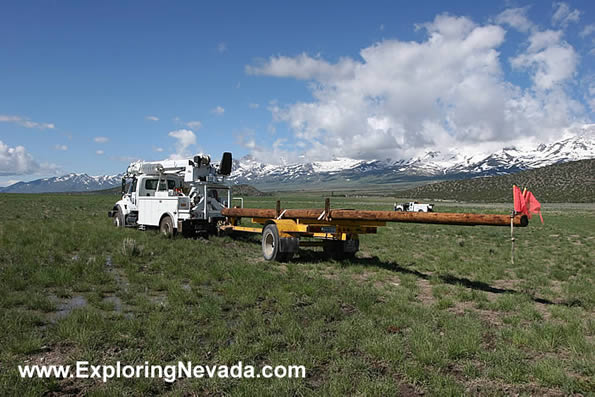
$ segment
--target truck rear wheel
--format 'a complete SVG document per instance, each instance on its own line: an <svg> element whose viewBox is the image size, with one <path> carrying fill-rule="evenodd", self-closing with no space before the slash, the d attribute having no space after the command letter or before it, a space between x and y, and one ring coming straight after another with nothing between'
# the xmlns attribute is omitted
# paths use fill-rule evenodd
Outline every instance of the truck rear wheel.
<svg viewBox="0 0 595 397"><path fill-rule="evenodd" d="M175 231L174 229L172 220L170 216L165 216L161 219L160 224L160 233L167 237L173 237Z"/></svg>

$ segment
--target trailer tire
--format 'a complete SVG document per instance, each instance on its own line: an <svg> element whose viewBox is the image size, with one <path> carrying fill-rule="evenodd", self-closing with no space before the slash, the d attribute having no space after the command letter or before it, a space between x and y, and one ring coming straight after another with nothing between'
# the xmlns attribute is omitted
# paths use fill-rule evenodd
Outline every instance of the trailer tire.
<svg viewBox="0 0 595 397"><path fill-rule="evenodd" d="M280 239L277 227L275 224L269 224L264 227L262 234L262 250L264 259L268 261L285 261L289 259L289 254L293 257L293 253L284 253L280 252Z"/></svg>
<svg viewBox="0 0 595 397"><path fill-rule="evenodd" d="M124 217L122 211L118 208L115 213L113 217L113 223L115 227L122 228L125 226L125 222Z"/></svg>
<svg viewBox="0 0 595 397"><path fill-rule="evenodd" d="M175 230L173 226L173 222L170 216L165 216L161 219L160 224L160 233L165 236L169 238L173 237L175 232Z"/></svg>

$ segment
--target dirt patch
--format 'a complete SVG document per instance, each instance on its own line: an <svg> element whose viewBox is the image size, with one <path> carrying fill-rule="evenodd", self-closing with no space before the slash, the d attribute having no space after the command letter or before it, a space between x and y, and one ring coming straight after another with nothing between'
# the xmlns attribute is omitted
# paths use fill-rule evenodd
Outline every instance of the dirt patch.
<svg viewBox="0 0 595 397"><path fill-rule="evenodd" d="M24 364L36 365L62 365L67 363L76 350L73 346L60 344L55 346L42 346L39 351L30 355L24 359Z"/></svg>
<svg viewBox="0 0 595 397"><path fill-rule="evenodd" d="M417 280L417 285L419 289L417 296L421 303L425 305L432 305L436 301L432 293L432 288L428 280L422 279Z"/></svg>
<svg viewBox="0 0 595 397"><path fill-rule="evenodd" d="M497 327L503 325L502 318L502 314L501 312L475 308L475 303L470 301L465 302L456 302L454 306L447 309L447 311L458 315L462 315L467 312L471 312L476 314L487 324Z"/></svg>
<svg viewBox="0 0 595 397"><path fill-rule="evenodd" d="M560 390L556 389L545 388L533 383L518 385L505 384L494 380L479 378L470 380L464 382L466 395L486 396L491 395L496 391L505 395L510 396L529 395L533 396L556 397L566 396L566 394Z"/></svg>

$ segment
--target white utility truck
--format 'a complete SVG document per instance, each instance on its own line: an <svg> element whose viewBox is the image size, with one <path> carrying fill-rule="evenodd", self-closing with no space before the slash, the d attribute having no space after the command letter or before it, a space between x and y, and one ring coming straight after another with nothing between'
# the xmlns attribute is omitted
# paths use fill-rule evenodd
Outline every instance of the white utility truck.
<svg viewBox="0 0 595 397"><path fill-rule="evenodd" d="M221 210L231 204L231 191L224 178L231 173L232 161L231 153L225 152L220 163L212 166L210 156L201 154L191 159L154 161L150 162L138 161L130 164L122 181L122 197L108 214L113 220L114 225L118 227L136 227L143 230L149 227L158 227L163 234L170 235L181 232L185 235L216 233L218 222L223 222L226 217L221 215Z"/></svg>
<svg viewBox="0 0 595 397"><path fill-rule="evenodd" d="M421 212L433 212L433 210L434 204L425 204L417 202L410 202L406 203L398 204L396 202L394 205L394 210L397 211Z"/></svg>

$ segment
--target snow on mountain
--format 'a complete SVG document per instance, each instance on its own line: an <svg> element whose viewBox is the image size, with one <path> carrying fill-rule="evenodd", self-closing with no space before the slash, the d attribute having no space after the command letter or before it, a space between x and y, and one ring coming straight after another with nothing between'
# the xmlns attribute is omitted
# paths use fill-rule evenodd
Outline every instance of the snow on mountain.
<svg viewBox="0 0 595 397"><path fill-rule="evenodd" d="M92 176L82 173L71 173L66 175L40 179L28 182L19 182L0 190L0 192L7 193L35 193L58 192L76 192L102 190L111 188L116 186L120 186L121 182L122 174L116 175L110 175Z"/></svg>
<svg viewBox="0 0 595 397"><path fill-rule="evenodd" d="M345 158L338 158L328 161L320 161L309 163L276 166L259 162L250 156L235 161L234 170L231 177L236 183L251 183L257 185L270 184L323 182L340 177L351 181L360 177L374 176L376 183L390 182L405 178L470 177L511 173L558 163L593 158L595 157L595 124L588 124L572 131L574 135L550 144L542 144L534 148L525 150L513 147L504 148L491 154L472 154L461 153L453 149L445 152L435 151L427 151L422 155L404 160L374 160L368 161Z"/></svg>
<svg viewBox="0 0 595 397"><path fill-rule="evenodd" d="M507 174L558 163L595 158L595 124L588 124L564 132L565 137L556 142L527 149L508 147L493 153L471 155L451 149L443 152L437 151L428 151L419 156L408 159L394 160L359 160L341 157L326 161L278 165L266 164L249 155L233 161L233 170L230 180L234 183L246 183L261 187L272 187L279 186L296 187L317 184L340 185L362 181L369 183L392 183L405 180L420 180L454 178L465 178L490 175ZM91 176L84 174L71 173L60 177L46 178L28 182L20 182L0 190L0 192L60 192L89 191L106 189L121 185L121 175L113 175Z"/></svg>

